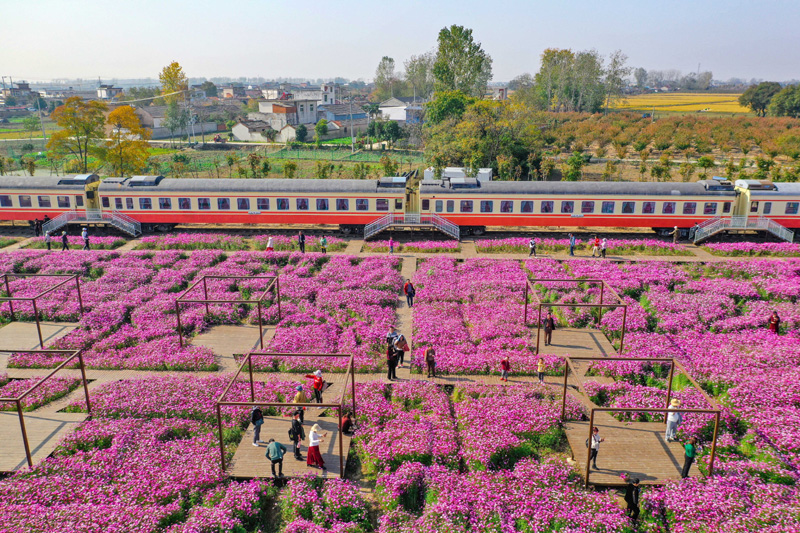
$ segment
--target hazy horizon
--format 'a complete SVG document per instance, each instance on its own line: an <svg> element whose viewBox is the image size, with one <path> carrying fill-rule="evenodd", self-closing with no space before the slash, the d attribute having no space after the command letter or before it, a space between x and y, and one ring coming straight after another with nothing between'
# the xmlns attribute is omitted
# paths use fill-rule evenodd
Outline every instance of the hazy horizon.
<svg viewBox="0 0 800 533"><path fill-rule="evenodd" d="M301 9L269 0L234 0L223 4L209 0L182 1L120 0L116 2L43 0L34 4L20 0L0 0L0 30L4 51L0 59L0 75L28 81L67 78L156 78L160 69L174 59L180 63L189 77L245 77L330 79L337 77L370 80L382 55L393 57L400 72L406 58L434 49L439 29L456 23L473 29L474 37L493 58L493 81L507 81L520 74L537 72L540 55L545 48L597 49L603 56L619 48L628 56L628 66L656 70L677 69L684 73L710 70L719 81L733 77L781 81L799 78L800 52L795 35L800 16L800 3L781 0L766 3L708 0L703 3L680 0L669 5L628 1L605 3L601 12L594 1L576 0L540 5L519 1L487 3L473 1L425 3L413 0L394 7L356 0Z"/></svg>

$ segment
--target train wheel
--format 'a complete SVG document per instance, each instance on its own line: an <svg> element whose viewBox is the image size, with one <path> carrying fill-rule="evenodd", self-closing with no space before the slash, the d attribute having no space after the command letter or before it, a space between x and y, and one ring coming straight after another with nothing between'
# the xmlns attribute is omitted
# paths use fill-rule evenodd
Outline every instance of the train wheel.
<svg viewBox="0 0 800 533"><path fill-rule="evenodd" d="M350 235L353 231L352 227L348 225L341 225L340 228L341 233L345 234L346 235Z"/></svg>
<svg viewBox="0 0 800 533"><path fill-rule="evenodd" d="M162 232L167 232L171 231L174 227L173 225L167 224L158 224L155 228L157 231Z"/></svg>
<svg viewBox="0 0 800 533"><path fill-rule="evenodd" d="M478 227L473 227L472 230L472 234L475 235L483 235L485 232L485 227L480 226Z"/></svg>

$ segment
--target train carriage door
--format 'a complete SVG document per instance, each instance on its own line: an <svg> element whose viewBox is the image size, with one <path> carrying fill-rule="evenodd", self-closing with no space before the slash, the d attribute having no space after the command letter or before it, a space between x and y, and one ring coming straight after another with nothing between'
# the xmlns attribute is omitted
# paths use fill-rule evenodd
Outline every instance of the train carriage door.
<svg viewBox="0 0 800 533"><path fill-rule="evenodd" d="M86 210L95 210L100 208L99 195L98 189L100 184L99 180L98 182L91 183L86 186L85 194L86 196Z"/></svg>

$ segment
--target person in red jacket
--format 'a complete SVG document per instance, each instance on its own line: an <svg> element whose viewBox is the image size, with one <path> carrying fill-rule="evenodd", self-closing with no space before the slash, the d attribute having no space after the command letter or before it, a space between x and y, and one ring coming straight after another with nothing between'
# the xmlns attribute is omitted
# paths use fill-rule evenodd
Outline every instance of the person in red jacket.
<svg viewBox="0 0 800 533"><path fill-rule="evenodd" d="M322 374L321 370L317 370L314 374L309 374L305 375L306 378L313 379L312 388L317 403L322 403L322 393L324 389L325 383L324 379L322 378Z"/></svg>
<svg viewBox="0 0 800 533"><path fill-rule="evenodd" d="M509 358L505 357L501 362L501 381L508 381L508 376L511 369Z"/></svg>

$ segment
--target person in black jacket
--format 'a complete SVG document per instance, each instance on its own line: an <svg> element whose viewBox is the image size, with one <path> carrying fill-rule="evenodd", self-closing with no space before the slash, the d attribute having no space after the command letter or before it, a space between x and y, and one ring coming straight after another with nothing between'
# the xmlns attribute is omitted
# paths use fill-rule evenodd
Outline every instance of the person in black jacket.
<svg viewBox="0 0 800 533"><path fill-rule="evenodd" d="M262 426L264 422L263 412L258 406L254 406L251 412L251 423L254 427L253 440L253 446L257 446L264 441L260 440L261 425Z"/></svg>
<svg viewBox="0 0 800 533"><path fill-rule="evenodd" d="M298 233L298 243L301 253L305 253L305 241L306 241L304 233L300 230Z"/></svg>
<svg viewBox="0 0 800 533"><path fill-rule="evenodd" d="M544 320L545 344L545 346L552 344L552 333L555 328L555 322L552 313L548 311L546 318Z"/></svg>
<svg viewBox="0 0 800 533"><path fill-rule="evenodd" d="M68 239L66 231L62 231L62 235L61 239L62 243L62 251L69 250Z"/></svg>
<svg viewBox="0 0 800 533"><path fill-rule="evenodd" d="M306 436L302 424L299 419L299 411L295 411L293 415L292 424L289 435L294 445L294 458L301 461L303 458L300 452L300 442L306 438Z"/></svg>
<svg viewBox="0 0 800 533"><path fill-rule="evenodd" d="M624 498L627 505L627 514L633 521L637 521L640 513L639 502L640 489L639 486L640 480L636 478L631 479L626 477L627 484Z"/></svg>

